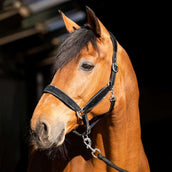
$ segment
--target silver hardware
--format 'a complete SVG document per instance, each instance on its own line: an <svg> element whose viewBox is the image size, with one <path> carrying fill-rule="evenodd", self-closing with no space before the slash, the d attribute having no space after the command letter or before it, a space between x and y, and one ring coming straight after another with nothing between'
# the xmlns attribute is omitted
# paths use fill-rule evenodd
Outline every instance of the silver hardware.
<svg viewBox="0 0 172 172"><path fill-rule="evenodd" d="M112 63L112 69L116 74L118 71L118 64L116 63Z"/></svg>
<svg viewBox="0 0 172 172"><path fill-rule="evenodd" d="M86 146L86 148L91 150L91 153L94 158L97 158L97 155L102 152L98 148L94 148L92 147L92 142L91 139L88 136L88 135L84 135L82 136L83 138L84 143ZM98 154L96 155L96 154ZM97 153L96 153L97 152Z"/></svg>
<svg viewBox="0 0 172 172"><path fill-rule="evenodd" d="M113 87L111 90L111 95L110 99L111 103L112 101L116 101L116 98L114 94Z"/></svg>
<svg viewBox="0 0 172 172"><path fill-rule="evenodd" d="M101 153L101 151L97 148L95 148L93 152L92 150L92 153L91 153L94 158L97 158L97 155ZM96 156L96 150L98 152Z"/></svg>
<svg viewBox="0 0 172 172"><path fill-rule="evenodd" d="M82 119L83 109L82 107L79 111L76 111L76 113L78 117L78 118Z"/></svg>

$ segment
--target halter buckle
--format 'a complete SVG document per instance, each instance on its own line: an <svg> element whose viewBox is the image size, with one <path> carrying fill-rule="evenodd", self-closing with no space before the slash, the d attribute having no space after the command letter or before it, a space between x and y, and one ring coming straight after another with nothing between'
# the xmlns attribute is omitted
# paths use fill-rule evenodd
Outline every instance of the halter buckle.
<svg viewBox="0 0 172 172"><path fill-rule="evenodd" d="M110 100L111 102L116 101L116 98L114 94L113 87L111 90L111 95Z"/></svg>
<svg viewBox="0 0 172 172"><path fill-rule="evenodd" d="M111 95L110 101L112 102L116 101L116 99L115 95Z"/></svg>
<svg viewBox="0 0 172 172"><path fill-rule="evenodd" d="M115 61L115 63L112 63L112 69L116 74L118 71L118 65Z"/></svg>

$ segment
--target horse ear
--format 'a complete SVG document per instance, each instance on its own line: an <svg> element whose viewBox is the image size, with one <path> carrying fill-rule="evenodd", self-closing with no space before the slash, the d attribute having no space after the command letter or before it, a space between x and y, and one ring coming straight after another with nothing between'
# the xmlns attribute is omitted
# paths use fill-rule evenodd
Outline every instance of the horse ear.
<svg viewBox="0 0 172 172"><path fill-rule="evenodd" d="M94 12L87 6L86 5L86 9L88 21L89 28L90 27L96 35L97 37L106 38L104 37L109 37L109 33L108 31L98 18L96 16Z"/></svg>
<svg viewBox="0 0 172 172"><path fill-rule="evenodd" d="M80 28L80 26L66 16L63 12L59 10L59 12L61 15L65 24L66 28L69 33L71 33L75 30Z"/></svg>

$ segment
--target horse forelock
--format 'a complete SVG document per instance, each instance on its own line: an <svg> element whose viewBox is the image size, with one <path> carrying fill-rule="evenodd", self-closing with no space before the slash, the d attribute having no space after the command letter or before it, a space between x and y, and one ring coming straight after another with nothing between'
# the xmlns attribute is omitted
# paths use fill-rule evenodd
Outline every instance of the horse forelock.
<svg viewBox="0 0 172 172"><path fill-rule="evenodd" d="M53 68L53 72L55 72L60 69L61 69L69 62L74 58L78 55L77 54L85 47L88 47L88 43L91 42L95 50L97 50L97 38L93 31L87 27L81 27L81 28L76 30L68 36L60 46L59 46L56 58Z"/></svg>

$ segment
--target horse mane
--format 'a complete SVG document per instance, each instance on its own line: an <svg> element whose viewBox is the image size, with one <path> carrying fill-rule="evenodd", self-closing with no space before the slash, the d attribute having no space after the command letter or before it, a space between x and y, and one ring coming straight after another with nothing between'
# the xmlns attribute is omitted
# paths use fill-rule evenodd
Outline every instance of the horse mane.
<svg viewBox="0 0 172 172"><path fill-rule="evenodd" d="M68 36L60 46L59 46L56 58L53 68L53 72L55 72L60 69L61 69L69 62L74 58L75 58L80 51L86 46L88 49L88 43L91 42L95 50L97 50L96 37L95 33L87 26L84 26L76 30Z"/></svg>

